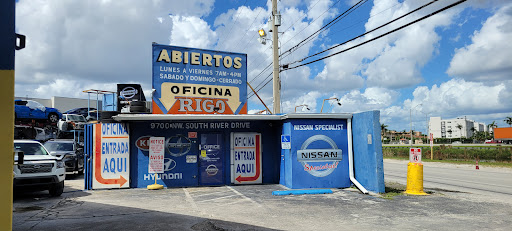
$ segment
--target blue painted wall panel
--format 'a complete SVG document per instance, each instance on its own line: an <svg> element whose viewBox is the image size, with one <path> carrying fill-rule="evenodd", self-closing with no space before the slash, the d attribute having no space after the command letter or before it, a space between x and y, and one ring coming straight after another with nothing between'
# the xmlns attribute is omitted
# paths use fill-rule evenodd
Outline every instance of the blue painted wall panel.
<svg viewBox="0 0 512 231"><path fill-rule="evenodd" d="M353 115L352 123L353 133L354 169L356 179L368 190L381 193L385 191L382 148L381 139L381 130L379 118L380 118L380 111L370 111L354 114Z"/></svg>
<svg viewBox="0 0 512 231"><path fill-rule="evenodd" d="M288 160L290 160L290 149L281 149L280 171L280 184L285 185L291 184L292 183L290 181L291 179L291 173L286 174L286 166L290 166L292 162L286 163L284 162ZM283 124L282 135L291 135L291 124L292 123L288 122ZM290 179L286 179L285 176L288 176ZM290 183L288 183L286 182L290 182ZM281 145L280 143L279 146Z"/></svg>
<svg viewBox="0 0 512 231"><path fill-rule="evenodd" d="M350 186L350 182L348 168L348 147L347 120L343 119L287 119L283 127L290 127L291 143L292 148L289 152L285 151L285 158L284 162L285 168L284 185L290 188L341 188Z"/></svg>
<svg viewBox="0 0 512 231"><path fill-rule="evenodd" d="M154 174L148 174L148 160L149 152L145 146L144 139L149 139L149 136L158 136L166 138L166 142L165 167L167 171L157 179L157 183L169 187L195 186L206 185L199 182L200 149L199 151L200 138L202 134L221 134L222 138L222 145L221 149L224 153L224 159L223 184L231 185L230 158L230 136L231 132L257 132L262 134L262 171L263 183L279 183L280 156L277 147L280 143L280 135L281 127L279 123L264 121L232 121L228 122L222 121L154 121L152 122L134 122L130 123L131 167L131 182L130 187L142 188L154 183ZM249 123L249 128L236 128L232 129L220 128L212 128L211 123L218 124L229 124L228 127L233 127L231 123ZM196 157L197 162L187 162L187 156L190 158ZM196 132L196 135L190 136L189 132Z"/></svg>

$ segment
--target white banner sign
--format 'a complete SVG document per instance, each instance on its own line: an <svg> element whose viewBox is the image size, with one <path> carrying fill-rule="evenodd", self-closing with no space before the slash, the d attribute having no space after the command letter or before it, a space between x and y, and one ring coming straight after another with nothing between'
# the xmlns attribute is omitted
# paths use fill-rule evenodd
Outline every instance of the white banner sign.
<svg viewBox="0 0 512 231"><path fill-rule="evenodd" d="M165 148L164 150L165 142L165 137L150 137L149 152L149 156L148 173L164 173L164 166Z"/></svg>
<svg viewBox="0 0 512 231"><path fill-rule="evenodd" d="M253 184L262 183L261 143L261 134L257 133L232 133L231 151L231 162L232 164L231 169L232 183L237 184Z"/></svg>

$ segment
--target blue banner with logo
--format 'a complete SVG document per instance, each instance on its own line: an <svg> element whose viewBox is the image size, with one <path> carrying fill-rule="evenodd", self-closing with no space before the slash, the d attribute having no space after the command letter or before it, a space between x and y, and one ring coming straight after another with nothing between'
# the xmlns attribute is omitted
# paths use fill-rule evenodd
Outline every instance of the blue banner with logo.
<svg viewBox="0 0 512 231"><path fill-rule="evenodd" d="M163 45L153 44L152 68L153 78L153 114L247 114L247 55L245 54Z"/></svg>
<svg viewBox="0 0 512 231"><path fill-rule="evenodd" d="M347 119L310 119L306 120L298 119L288 119L286 127L291 139L291 150L285 150L285 161L284 182L287 187L294 188L327 188L350 187L350 182L348 168L348 148L347 123Z"/></svg>

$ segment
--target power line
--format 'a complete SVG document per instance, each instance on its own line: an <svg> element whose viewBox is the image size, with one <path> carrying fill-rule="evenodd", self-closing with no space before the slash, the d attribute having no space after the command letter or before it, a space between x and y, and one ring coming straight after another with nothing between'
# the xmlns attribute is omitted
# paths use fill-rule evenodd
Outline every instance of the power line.
<svg viewBox="0 0 512 231"><path fill-rule="evenodd" d="M244 35L239 41L235 47L237 47L238 49L238 47L248 33L254 23L260 14L263 9L263 7L260 7L260 9L257 15L249 26ZM247 46L247 45L252 39L251 40L247 40L248 42L246 44L246 48ZM256 33L253 34L256 35Z"/></svg>
<svg viewBox="0 0 512 231"><path fill-rule="evenodd" d="M427 15L402 26L387 32L383 34L371 39L353 46L335 53L329 55L309 62L292 67L285 67L289 65L289 64L283 65L285 66L284 70L288 70L311 64L331 57L339 54L353 49L363 45L381 38L395 32L405 28L411 25L423 20L441 12L455 6L460 4L466 1L467 0L461 0L457 2L456 2ZM322 53L332 48L327 49L327 50L318 53ZM436 1L438 0L433 0Z"/></svg>
<svg viewBox="0 0 512 231"><path fill-rule="evenodd" d="M289 68L284 68L283 71L298 68L298 67L308 65L336 55L347 51L356 48L365 44L383 37L402 29L407 27L418 22L428 18L441 12L460 4L466 1L467 0L461 0L440 9L425 16L409 23L402 26L391 31L385 33L379 36L351 47L346 49L322 58L303 64ZM270 83L272 79L269 79L265 84L264 86L255 91L257 92L260 90L269 83ZM430 4L432 3L428 3L426 4Z"/></svg>
<svg viewBox="0 0 512 231"><path fill-rule="evenodd" d="M286 44L303 31L308 27L311 25L318 19L327 12L333 7L341 1L342 0L338 0L337 2L331 5L331 7L330 7L325 11L321 14L315 19L300 31L297 33L292 37L284 43L282 44L284 45ZM290 27L288 28L286 29L288 30L290 28L292 28ZM283 54L287 52L289 51L284 52Z"/></svg>
<svg viewBox="0 0 512 231"><path fill-rule="evenodd" d="M243 9L239 11L236 17L236 18L231 25L230 29L229 29L228 33L226 33L222 40L218 40L220 41L224 41L224 40L229 33L230 35L231 30L233 29L234 25L237 21L240 14ZM241 4L243 5L239 7L240 9L240 7L245 6L245 5L247 2L247 0L245 0L244 4ZM218 47L220 47L219 45L218 43Z"/></svg>
<svg viewBox="0 0 512 231"><path fill-rule="evenodd" d="M347 43L364 36L375 31L384 27L407 16L420 10L427 6L428 6L434 3L439 0L434 0L430 2L417 8L416 9L405 14L382 25L364 33L358 36L346 41L342 43L329 48L325 50L308 56L300 60L293 62L294 63L301 62L307 59L326 52L333 49L346 44Z"/></svg>
<svg viewBox="0 0 512 231"><path fill-rule="evenodd" d="M262 86L260 88L255 90L255 92L258 92L262 89L269 83L273 80L271 79L269 80ZM271 76L272 76L273 72L272 72L267 76L266 80L267 79ZM248 96L248 100L249 99L256 94L252 93L252 95Z"/></svg>
<svg viewBox="0 0 512 231"><path fill-rule="evenodd" d="M303 43L307 43L309 39L318 34L324 30L328 28L341 20L341 17L344 17L354 11L350 11L356 6L358 7L363 4L367 2L368 0L361 0L355 4L341 14L339 15L328 23L301 41L296 45L292 47L286 51L281 54L285 54L289 52L290 52L295 49L295 50L299 48ZM361 4L362 1L366 1L365 2Z"/></svg>

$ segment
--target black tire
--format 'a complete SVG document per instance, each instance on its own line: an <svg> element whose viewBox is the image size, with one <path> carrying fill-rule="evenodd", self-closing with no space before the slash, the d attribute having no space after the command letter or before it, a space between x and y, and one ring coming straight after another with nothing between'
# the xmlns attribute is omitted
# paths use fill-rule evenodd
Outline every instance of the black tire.
<svg viewBox="0 0 512 231"><path fill-rule="evenodd" d="M48 121L51 123L57 123L59 119L59 116L55 113L50 113L48 116Z"/></svg>
<svg viewBox="0 0 512 231"><path fill-rule="evenodd" d="M50 187L49 192L50 196L54 197L58 197L59 196L63 193L64 187L64 181L55 184Z"/></svg>
<svg viewBox="0 0 512 231"><path fill-rule="evenodd" d="M145 106L130 106L130 112L146 112L146 110Z"/></svg>
<svg viewBox="0 0 512 231"><path fill-rule="evenodd" d="M108 123L117 122L111 118L113 117L111 116L115 116L119 114L119 112L117 111L102 111L100 115L101 119L99 120L104 123Z"/></svg>
<svg viewBox="0 0 512 231"><path fill-rule="evenodd" d="M145 102L143 101L131 101L130 104L131 107L136 106L145 106Z"/></svg>

